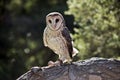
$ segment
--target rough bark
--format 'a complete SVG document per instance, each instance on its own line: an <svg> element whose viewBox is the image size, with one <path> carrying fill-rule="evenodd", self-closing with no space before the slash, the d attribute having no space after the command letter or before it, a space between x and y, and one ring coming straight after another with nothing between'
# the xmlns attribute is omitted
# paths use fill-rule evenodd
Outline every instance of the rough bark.
<svg viewBox="0 0 120 80"><path fill-rule="evenodd" d="M30 69L32 70L30 70L18 78L17 80L120 80L120 61L118 60L113 59L97 58L90 58L92 59L82 60L84 61L73 62L70 64L64 64L60 66L56 66L48 68L42 67L34 67Z"/></svg>

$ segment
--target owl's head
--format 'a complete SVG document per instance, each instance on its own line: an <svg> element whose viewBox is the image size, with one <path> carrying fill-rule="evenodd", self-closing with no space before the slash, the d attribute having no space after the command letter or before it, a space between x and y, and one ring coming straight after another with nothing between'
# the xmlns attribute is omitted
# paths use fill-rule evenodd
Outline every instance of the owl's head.
<svg viewBox="0 0 120 80"><path fill-rule="evenodd" d="M48 27L50 27L50 29L54 30L58 30L59 28L64 26L65 24L64 18L63 17L60 13L56 12L51 12L53 13L49 13L46 17L46 22Z"/></svg>

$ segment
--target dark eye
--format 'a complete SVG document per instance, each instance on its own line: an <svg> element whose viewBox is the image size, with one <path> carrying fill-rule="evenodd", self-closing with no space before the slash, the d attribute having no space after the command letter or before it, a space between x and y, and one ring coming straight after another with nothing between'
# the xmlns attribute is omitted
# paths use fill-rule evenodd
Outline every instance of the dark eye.
<svg viewBox="0 0 120 80"><path fill-rule="evenodd" d="M51 22L53 21L49 20L48 19L49 23L53 23Z"/></svg>
<svg viewBox="0 0 120 80"><path fill-rule="evenodd" d="M59 21L59 19L56 19L55 22L58 23Z"/></svg>

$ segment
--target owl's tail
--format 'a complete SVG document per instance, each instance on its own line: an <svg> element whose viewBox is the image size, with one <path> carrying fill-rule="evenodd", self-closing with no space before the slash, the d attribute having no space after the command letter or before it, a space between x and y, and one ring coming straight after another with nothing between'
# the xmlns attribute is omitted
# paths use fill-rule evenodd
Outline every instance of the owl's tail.
<svg viewBox="0 0 120 80"><path fill-rule="evenodd" d="M75 48L73 47L73 51L72 56L73 58L79 51Z"/></svg>

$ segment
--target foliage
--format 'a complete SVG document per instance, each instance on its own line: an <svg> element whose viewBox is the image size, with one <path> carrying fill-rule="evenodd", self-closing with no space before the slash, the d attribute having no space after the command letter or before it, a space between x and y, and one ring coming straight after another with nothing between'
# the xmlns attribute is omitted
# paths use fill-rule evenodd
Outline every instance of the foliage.
<svg viewBox="0 0 120 80"><path fill-rule="evenodd" d="M42 38L44 27L45 29L45 17L49 12L54 11L58 11L62 13L63 13L67 6L65 4L66 0L43 0L1 0L0 3L0 76L0 80L14 80L24 73L29 69L34 66L45 66L49 60L53 60L54 61L56 57L54 53L47 48L44 47Z"/></svg>
<svg viewBox="0 0 120 80"><path fill-rule="evenodd" d="M95 57L109 57L118 58L116 57L120 56L120 1L118 0L108 0L110 1L104 0L68 0L67 2L69 10L64 13L68 14L73 15L75 19L75 20L74 24L79 26L78 28L74 28L75 34L73 34L74 41L75 45L79 50L80 52L79 57L82 59L94 56Z"/></svg>

